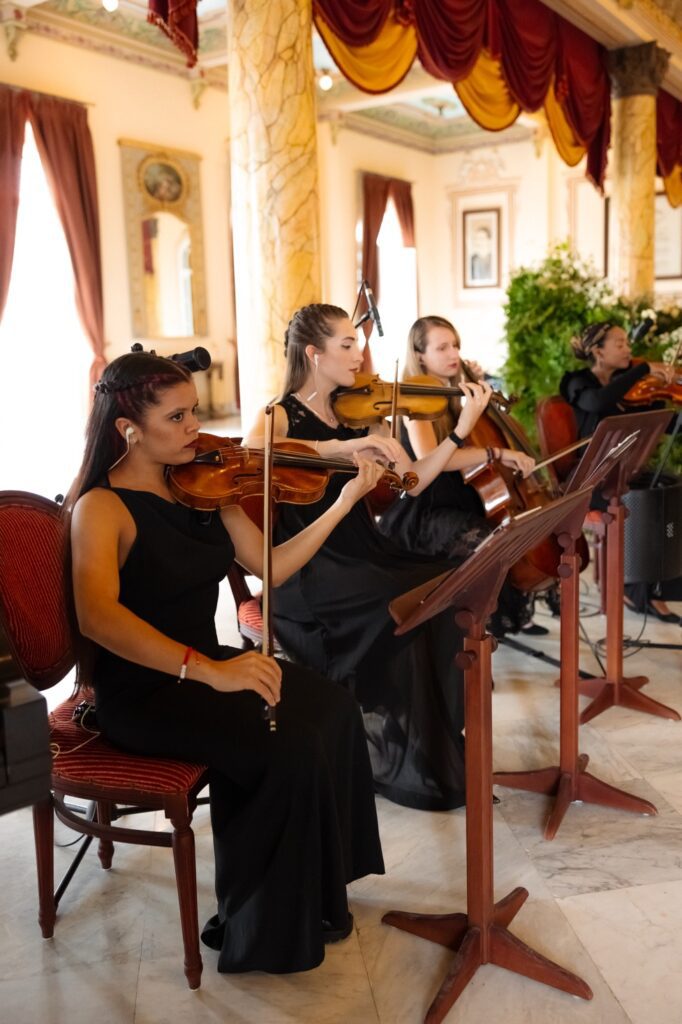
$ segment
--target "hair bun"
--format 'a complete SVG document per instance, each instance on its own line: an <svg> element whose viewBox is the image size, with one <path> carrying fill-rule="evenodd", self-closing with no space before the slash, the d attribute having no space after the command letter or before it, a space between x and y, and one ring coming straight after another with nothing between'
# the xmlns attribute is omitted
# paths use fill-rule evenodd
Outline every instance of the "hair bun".
<svg viewBox="0 0 682 1024"><path fill-rule="evenodd" d="M602 347L608 333L614 325L606 320L588 325L581 333L579 337L572 338L570 343L576 357L582 360L589 360L593 349Z"/></svg>

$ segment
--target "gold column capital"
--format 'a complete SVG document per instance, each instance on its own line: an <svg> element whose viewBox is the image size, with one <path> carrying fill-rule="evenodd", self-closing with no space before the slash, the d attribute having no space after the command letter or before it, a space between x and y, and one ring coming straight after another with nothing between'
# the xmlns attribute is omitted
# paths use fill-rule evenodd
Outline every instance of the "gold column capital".
<svg viewBox="0 0 682 1024"><path fill-rule="evenodd" d="M655 96L666 72L670 57L668 52L657 46L655 41L610 51L607 54L607 68L611 79L613 95L617 98L645 95Z"/></svg>

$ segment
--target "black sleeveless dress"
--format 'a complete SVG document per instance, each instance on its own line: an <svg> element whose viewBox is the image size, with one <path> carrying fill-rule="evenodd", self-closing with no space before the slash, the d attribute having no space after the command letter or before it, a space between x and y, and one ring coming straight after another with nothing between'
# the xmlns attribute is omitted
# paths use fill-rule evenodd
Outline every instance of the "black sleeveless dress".
<svg viewBox="0 0 682 1024"><path fill-rule="evenodd" d="M378 526L379 531L402 547L415 553L427 554L463 562L492 531L493 527L485 520L484 509L474 488L463 481L461 473L454 471L441 472L417 497L393 503L382 516ZM488 628L497 638L509 633L516 633L531 622L534 608L533 596L515 588L506 579L499 593L497 608L491 617ZM416 459L404 421L401 425L401 443L412 460Z"/></svg>
<svg viewBox="0 0 682 1024"><path fill-rule="evenodd" d="M304 668L283 662L282 700L277 709L277 733L268 733L262 699L252 691L222 694L199 682L184 680L128 662L100 647L94 672L98 721L104 733L118 745L142 754L185 758L209 765L218 913L207 923L201 938L220 953L218 969L225 972L260 970L276 974L315 968L324 957L322 920L336 930L347 923L346 883L370 873L384 873L370 769L359 708L346 690ZM137 535L120 575L120 603L168 636L213 658L235 658L243 652L218 645L214 621L220 582L234 558L234 547L218 515L198 513L148 492L113 489L135 520Z"/></svg>
<svg viewBox="0 0 682 1024"><path fill-rule="evenodd" d="M463 642L449 610L399 638L387 607L392 599L458 564L404 551L379 533L364 502L358 502L305 567L272 594L276 637L291 657L350 687L362 706L376 790L398 804L423 809L446 810L465 803L463 726L463 676L453 661ZM292 395L281 401L289 422L288 436L304 440L346 440L364 432L325 424ZM313 521L335 501L346 480L340 473L332 477L322 501L311 505L280 505L276 532L278 542L288 539Z"/></svg>

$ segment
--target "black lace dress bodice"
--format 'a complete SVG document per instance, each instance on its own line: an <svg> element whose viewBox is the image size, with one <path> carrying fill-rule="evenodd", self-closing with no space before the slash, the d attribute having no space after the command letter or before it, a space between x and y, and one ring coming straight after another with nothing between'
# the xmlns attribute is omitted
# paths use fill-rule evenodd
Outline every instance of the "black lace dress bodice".
<svg viewBox="0 0 682 1024"><path fill-rule="evenodd" d="M273 593L275 631L285 650L298 662L309 664L350 688L362 706L376 788L392 800L411 806L442 810L464 802L463 717L463 678L453 661L462 641L450 612L445 612L404 636L396 637L387 604L393 599L458 563L406 551L379 532L365 502L360 500L335 529L310 562ZM282 401L288 420L288 436L309 441L347 440L365 432L324 423L292 394ZM335 501L346 480L341 473L332 477L322 500L314 505L280 505L276 536L280 543L307 527Z"/></svg>

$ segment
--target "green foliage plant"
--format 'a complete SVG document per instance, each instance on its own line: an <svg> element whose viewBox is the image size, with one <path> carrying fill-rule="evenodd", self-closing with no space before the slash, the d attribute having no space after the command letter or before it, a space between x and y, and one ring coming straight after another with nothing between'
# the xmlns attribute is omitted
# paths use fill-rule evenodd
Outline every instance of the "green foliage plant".
<svg viewBox="0 0 682 1024"><path fill-rule="evenodd" d="M508 354L503 373L506 389L519 398L512 410L534 440L535 436L535 409L538 401L545 396L558 393L559 383L564 373L577 365L570 346L571 337L578 334L590 323L611 319L624 326L627 318L625 309L618 306L608 282L599 277L594 267L577 256L566 243L552 248L546 258L535 268L521 267L513 273L508 287L505 307Z"/></svg>

